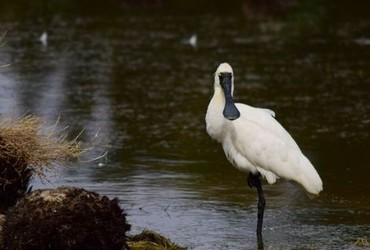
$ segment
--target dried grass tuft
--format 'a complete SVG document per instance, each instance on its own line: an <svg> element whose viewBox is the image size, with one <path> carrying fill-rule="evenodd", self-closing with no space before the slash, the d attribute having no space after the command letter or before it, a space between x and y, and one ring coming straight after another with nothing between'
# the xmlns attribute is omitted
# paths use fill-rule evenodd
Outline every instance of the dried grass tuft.
<svg viewBox="0 0 370 250"><path fill-rule="evenodd" d="M149 230L144 230L143 232L137 235L129 236L128 239L127 243L130 250L183 250L187 248L185 248L180 246L170 241L170 240L163 236L153 231Z"/></svg>
<svg viewBox="0 0 370 250"><path fill-rule="evenodd" d="M68 141L65 133L61 135L56 130L58 122L50 129L47 128L47 124L43 123L40 118L33 116L27 116L17 120L8 120L0 122L0 161L9 162L8 159L16 159L16 161L11 167L23 166L25 165L32 170L32 172L41 176L44 174L42 170L46 167L49 168L58 163L65 163L71 159L77 158L81 155L82 151L80 144L75 137L73 141ZM45 134L42 129L47 130Z"/></svg>
<svg viewBox="0 0 370 250"><path fill-rule="evenodd" d="M369 238L366 236L363 237L359 238L352 244L356 247L363 248L369 248L370 246Z"/></svg>
<svg viewBox="0 0 370 250"><path fill-rule="evenodd" d="M5 43L5 37L7 32L2 32L4 33L0 34L0 47L2 47Z"/></svg>
<svg viewBox="0 0 370 250"><path fill-rule="evenodd" d="M0 34L0 47L2 47L6 42L5 40L6 32L2 32L4 33ZM6 67L10 66L10 64L0 64L0 68Z"/></svg>
<svg viewBox="0 0 370 250"><path fill-rule="evenodd" d="M49 126L39 118L34 116L26 116L19 119L7 119L0 121L0 210L12 205L21 197L25 194L30 179L33 174L43 178L46 170L51 168L57 164L62 164L74 158L78 158L83 152L77 138L71 141L67 140L65 132L57 130L58 120L53 126Z"/></svg>

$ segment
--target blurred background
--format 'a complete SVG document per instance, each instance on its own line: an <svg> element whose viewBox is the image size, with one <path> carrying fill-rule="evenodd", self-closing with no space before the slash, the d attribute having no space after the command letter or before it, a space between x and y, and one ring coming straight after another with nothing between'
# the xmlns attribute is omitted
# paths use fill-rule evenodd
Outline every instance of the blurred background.
<svg viewBox="0 0 370 250"><path fill-rule="evenodd" d="M67 126L72 138L84 129L80 139L85 142L98 141L100 146L89 152L90 159L109 151L107 156L96 161L76 164L48 174L48 181L33 180L33 188L46 188L62 186L77 186L119 199L126 212L134 234L146 228L158 231L178 243L193 249L253 249L257 246L255 237L257 193L246 186L246 175L233 168L225 158L220 145L210 139L205 130L204 116L213 91L213 74L220 62L227 61L233 66L235 75L235 100L245 103L274 110L278 121L291 133L324 180L324 191L318 199L311 200L297 187L285 181L271 186L265 185L267 207L265 212L264 233L265 247L272 249L352 249L356 240L370 234L370 2L355 0L350 1L308 0L232 0L228 1L202 0L79 0L15 0L0 2L0 32L3 36L0 49L0 117L36 114L52 124L61 116L61 126Z"/></svg>

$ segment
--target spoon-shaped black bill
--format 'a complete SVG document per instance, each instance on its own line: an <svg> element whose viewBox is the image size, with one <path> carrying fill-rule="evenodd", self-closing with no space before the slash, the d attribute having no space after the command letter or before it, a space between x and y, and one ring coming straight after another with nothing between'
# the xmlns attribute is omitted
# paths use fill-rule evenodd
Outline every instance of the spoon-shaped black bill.
<svg viewBox="0 0 370 250"><path fill-rule="evenodd" d="M220 81L225 97L225 106L223 112L224 117L229 120L234 120L240 117L240 113L234 103L231 92L232 92L232 84L231 77L232 77L231 73L221 73L220 77Z"/></svg>

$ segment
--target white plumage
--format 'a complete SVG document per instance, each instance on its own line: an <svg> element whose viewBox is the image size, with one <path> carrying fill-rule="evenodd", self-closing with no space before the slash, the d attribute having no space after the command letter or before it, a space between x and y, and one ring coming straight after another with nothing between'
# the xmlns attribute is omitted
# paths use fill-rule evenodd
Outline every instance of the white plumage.
<svg viewBox="0 0 370 250"><path fill-rule="evenodd" d="M197 36L198 35L194 34L190 37L189 42L189 43L192 47L196 48L194 47L197 47Z"/></svg>
<svg viewBox="0 0 370 250"><path fill-rule="evenodd" d="M48 42L48 35L46 31L44 31L39 38L39 40L42 44L43 46L47 46Z"/></svg>
<svg viewBox="0 0 370 250"><path fill-rule="evenodd" d="M225 108L227 97L224 86L220 83L221 74L225 73L231 75L231 98L234 90L233 71L230 65L226 63L222 63L216 70L214 82L214 94L209 104L206 116L207 131L210 136L222 144L227 159L237 168L255 174L259 173L266 179L269 184L275 183L278 178L282 178L294 181L302 185L309 194L317 194L323 189L321 179L317 172L309 160L305 157L296 143L290 135L274 118L275 114L271 110L252 107L241 103L236 103L234 107L240 112L240 116L231 118L225 118Z"/></svg>

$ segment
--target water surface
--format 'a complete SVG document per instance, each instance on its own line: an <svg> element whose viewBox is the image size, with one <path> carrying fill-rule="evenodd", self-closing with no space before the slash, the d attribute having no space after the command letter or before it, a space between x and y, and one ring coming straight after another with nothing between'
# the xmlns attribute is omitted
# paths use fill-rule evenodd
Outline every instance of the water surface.
<svg viewBox="0 0 370 250"><path fill-rule="evenodd" d="M255 227L257 194L246 186L246 175L231 167L225 158L220 145L210 139L205 130L204 116L213 91L213 73L220 62L228 61L233 67L235 75L235 97L238 101L274 110L277 118L295 138L305 154L310 158L324 181L324 191L318 199L310 200L298 187L283 181L273 186L265 185L267 206L263 231L266 249L349 249L357 238L370 235L370 184L369 180L370 84L370 21L359 16L342 17L322 13L325 9L292 12L284 17L274 17L256 21L248 21L239 7L223 13L216 12L188 14L156 6L155 8L124 9L121 14L95 15L48 13L47 18L42 16L30 18L35 13L3 15L1 30L7 31L6 42L0 49L0 63L12 65L0 68L0 116L29 113L38 115L52 123L61 115L61 126L68 126L72 136L84 129L81 140L109 146L96 148L87 156L93 158L108 150L108 156L97 161L76 164L49 174L49 182L33 181L35 189L66 185L82 187L112 197L118 197L126 211L134 234L145 228L156 230L190 249L256 249ZM196 49L183 42L193 33L198 34L199 42ZM49 35L48 45L44 46L37 40L45 28Z"/></svg>

